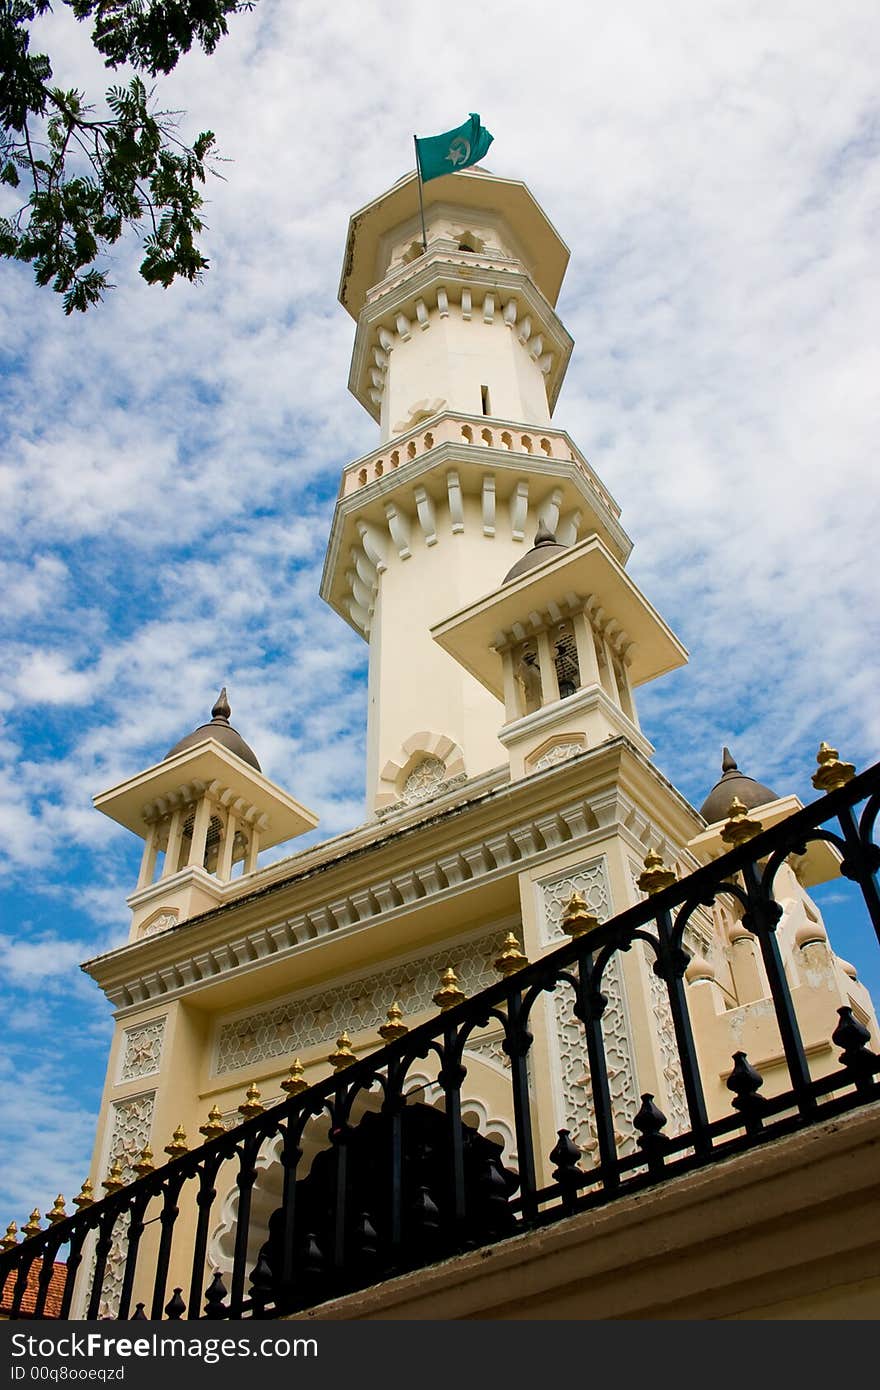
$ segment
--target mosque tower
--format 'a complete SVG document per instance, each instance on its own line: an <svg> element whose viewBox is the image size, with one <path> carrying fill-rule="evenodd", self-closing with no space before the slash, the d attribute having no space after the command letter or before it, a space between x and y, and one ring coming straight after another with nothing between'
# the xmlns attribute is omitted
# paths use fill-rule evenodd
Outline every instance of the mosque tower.
<svg viewBox="0 0 880 1390"><path fill-rule="evenodd" d="M572 748L622 734L647 753L652 750L638 730L632 687L685 662L685 652L622 573L632 545L619 522L619 508L568 434L550 423L573 345L554 308L570 254L525 184L475 168L425 185L426 250L420 238L414 173L351 217L339 299L357 323L348 387L380 426L380 445L344 469L326 556L321 594L369 643L367 806L379 811L417 799L444 784L475 777L506 761L498 729L537 700L534 690L516 688L517 670L530 688L544 680L544 706L571 691L591 688L589 734L567 740ZM586 539L593 547L593 562L577 575L587 592L565 587L541 618L527 611L512 618L502 682L495 684L450 658L431 637L434 625L543 560ZM556 551L529 549L538 535Z"/></svg>

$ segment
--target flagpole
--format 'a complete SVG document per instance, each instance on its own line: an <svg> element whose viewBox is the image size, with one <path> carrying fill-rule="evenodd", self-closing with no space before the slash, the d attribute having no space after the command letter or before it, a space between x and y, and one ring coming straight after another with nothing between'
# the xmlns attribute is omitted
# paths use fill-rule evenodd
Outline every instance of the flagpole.
<svg viewBox="0 0 880 1390"><path fill-rule="evenodd" d="M423 247L423 252L427 253L427 243L424 210L421 172L417 138L415 133L413 137L415 154L418 188L419 204L421 224Z"/></svg>

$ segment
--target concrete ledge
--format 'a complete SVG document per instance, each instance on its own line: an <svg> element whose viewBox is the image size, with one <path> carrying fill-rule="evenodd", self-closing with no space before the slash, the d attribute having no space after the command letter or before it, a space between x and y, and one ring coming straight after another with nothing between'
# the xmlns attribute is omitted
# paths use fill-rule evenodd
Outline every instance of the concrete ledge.
<svg viewBox="0 0 880 1390"><path fill-rule="evenodd" d="M880 1315L880 1103L770 1143L761 1148L549 1227L396 1279L297 1315L294 1320L451 1319L719 1319L731 1318L870 1319Z"/></svg>

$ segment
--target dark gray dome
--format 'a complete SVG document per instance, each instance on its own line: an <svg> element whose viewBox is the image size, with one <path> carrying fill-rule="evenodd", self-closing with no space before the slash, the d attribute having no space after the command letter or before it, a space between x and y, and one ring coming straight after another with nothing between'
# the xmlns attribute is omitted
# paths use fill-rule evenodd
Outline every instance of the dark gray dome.
<svg viewBox="0 0 880 1390"><path fill-rule="evenodd" d="M701 814L710 825L727 818L731 802L736 796L748 810L778 799L776 793L754 779L740 771L729 749L724 746L722 762L722 776L712 789L701 807Z"/></svg>
<svg viewBox="0 0 880 1390"><path fill-rule="evenodd" d="M518 577L532 569L563 553L569 548L557 541L555 535L541 523L538 528L533 547L517 561L505 576L502 582L506 583Z"/></svg>
<svg viewBox="0 0 880 1390"><path fill-rule="evenodd" d="M224 686L213 709L211 722L200 726L182 739L165 755L166 759L209 738L213 738L256 770L261 771L259 762L254 752L241 736L229 723L230 710L226 690Z"/></svg>

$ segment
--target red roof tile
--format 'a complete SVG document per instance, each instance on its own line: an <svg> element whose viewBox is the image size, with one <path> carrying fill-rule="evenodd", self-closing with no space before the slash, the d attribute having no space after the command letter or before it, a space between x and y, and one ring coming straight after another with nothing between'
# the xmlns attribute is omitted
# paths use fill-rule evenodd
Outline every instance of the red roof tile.
<svg viewBox="0 0 880 1390"><path fill-rule="evenodd" d="M43 1316L48 1319L55 1319L59 1317L66 1280L67 1264L55 1262L45 1301ZM29 1271L28 1282L21 1303L20 1316L33 1315L35 1310L41 1261L35 1259ZM11 1310L18 1270L13 1270L7 1277L0 1300L0 1318L8 1318Z"/></svg>

